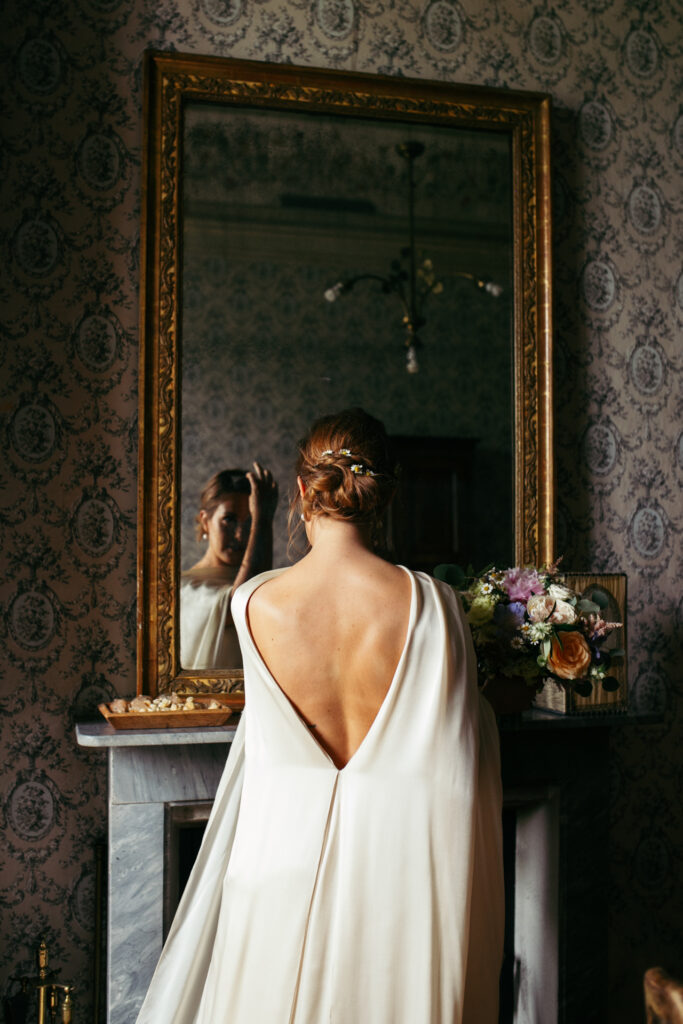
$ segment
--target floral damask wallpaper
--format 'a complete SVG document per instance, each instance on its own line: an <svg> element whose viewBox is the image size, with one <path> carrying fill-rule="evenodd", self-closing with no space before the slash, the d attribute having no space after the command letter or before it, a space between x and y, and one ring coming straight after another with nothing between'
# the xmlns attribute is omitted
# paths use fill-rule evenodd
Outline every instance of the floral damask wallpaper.
<svg viewBox="0 0 683 1024"><path fill-rule="evenodd" d="M681 389L683 288L681 172L683 168L682 10L669 0L263 0L8 0L3 10L0 176L3 244L0 269L3 465L0 487L2 673L3 847L0 862L4 900L0 962L3 989L13 974L29 972L38 935L45 934L60 972L79 986L79 1020L88 1017L93 957L94 844L105 837L105 761L74 746L73 719L103 698L134 687L136 405L142 52L153 47L547 91L553 95L559 543L567 567L628 572L631 686L634 707L662 712L658 725L615 729L612 748L610 974L610 1021L640 1021L639 980L644 968L658 962L680 970L681 930L680 886L683 831L681 746L683 682L680 665L683 442Z"/></svg>

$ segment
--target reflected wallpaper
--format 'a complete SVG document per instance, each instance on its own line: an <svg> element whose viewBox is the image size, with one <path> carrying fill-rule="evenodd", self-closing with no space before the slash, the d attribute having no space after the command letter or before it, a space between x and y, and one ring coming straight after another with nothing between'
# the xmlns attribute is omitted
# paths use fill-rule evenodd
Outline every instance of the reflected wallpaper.
<svg viewBox="0 0 683 1024"><path fill-rule="evenodd" d="M249 263L236 266L223 257L190 258L193 273L184 277L183 419L181 565L187 570L206 549L194 536L199 492L213 473L228 467L250 468L254 458L271 468L281 491L274 527L274 566L287 565L288 494L294 490L296 445L315 417L343 408L361 405L382 419L390 435L475 439L473 504L487 511L468 525L478 544L466 556L482 568L491 559L507 563L513 558L511 501L490 502L491 494L506 495L512 479L510 297L494 300L465 281L443 275L444 292L430 300L418 375L406 373L400 305L396 297L382 295L377 285L360 288L332 306L322 296L331 281L329 269ZM336 276L348 279L354 269L339 265ZM496 533L495 551L486 546L486 534Z"/></svg>
<svg viewBox="0 0 683 1024"><path fill-rule="evenodd" d="M511 489L513 470L512 407L511 191L508 140L494 133L454 132L441 128L293 114L190 106L185 115L183 204L182 345L182 513L181 564L185 570L200 558L205 546L194 538L198 497L208 479L222 467L250 467L254 458L273 469L281 494L274 530L274 566L287 565L288 494L293 491L296 445L314 418L344 407L362 406L383 420L390 435L471 439L476 442L471 477L467 482L468 506L476 510L460 533L472 538L459 555L464 564L510 564L513 557ZM333 284L367 274L386 277L408 243L408 177L406 161L395 149L408 138L426 147L415 161L415 229L417 274L428 257L439 289L425 301L418 374L406 373L402 303L396 294L386 294L377 280L359 281L350 293L331 304L323 295ZM498 297L477 288L459 272L494 281L502 290Z"/></svg>
<svg viewBox="0 0 683 1024"><path fill-rule="evenodd" d="M61 975L78 986L78 1021L89 1018L93 968L94 846L106 838L106 768L104 756L76 748L72 725L101 701L135 687L136 440L142 53L148 47L545 91L553 96L554 230L559 537L565 568L628 573L631 701L636 709L659 712L656 724L615 728L611 744L610 1022L641 1021L641 972L657 962L674 969L683 944L680 901L683 836L681 745L683 716L681 559L683 255L681 176L683 169L683 28L680 5L661 0L509 0L377 0L59 0L8 1L3 9L0 180L2 199L0 295L3 454L0 493L2 681L2 909L0 960L3 993L13 975L31 973L33 949L44 934Z"/></svg>

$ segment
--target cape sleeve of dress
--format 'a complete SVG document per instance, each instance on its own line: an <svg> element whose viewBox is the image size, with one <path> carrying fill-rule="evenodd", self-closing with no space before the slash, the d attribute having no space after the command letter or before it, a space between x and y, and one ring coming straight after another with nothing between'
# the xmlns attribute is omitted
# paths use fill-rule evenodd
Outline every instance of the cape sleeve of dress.
<svg viewBox="0 0 683 1024"><path fill-rule="evenodd" d="M220 910L223 882L233 845L242 792L244 768L244 714L237 728L197 859L188 881L136 1024L192 1024L199 1005L212 954Z"/></svg>
<svg viewBox="0 0 683 1024"><path fill-rule="evenodd" d="M473 865L470 911L469 942L463 1006L463 1024L480 1024L484 1021L498 1021L498 976L502 965L504 936L504 893L502 815L502 791L499 738L495 715L487 699L479 693L479 750L477 795L474 824Z"/></svg>
<svg viewBox="0 0 683 1024"><path fill-rule="evenodd" d="M476 659L471 633L460 601L451 588L438 582L438 587L448 609L449 636L454 664L464 656L465 667L464 676L472 707L472 717L477 723L478 748L474 804L472 810L470 896L467 953L462 1010L462 1024L481 1024L498 1020L498 978L503 958L504 928L504 894L502 812L503 801L499 735L495 714L489 702L478 689Z"/></svg>

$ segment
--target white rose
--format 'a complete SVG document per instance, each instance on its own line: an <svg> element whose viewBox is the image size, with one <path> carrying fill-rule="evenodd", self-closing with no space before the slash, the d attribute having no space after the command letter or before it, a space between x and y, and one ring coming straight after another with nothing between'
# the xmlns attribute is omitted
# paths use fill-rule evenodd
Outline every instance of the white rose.
<svg viewBox="0 0 683 1024"><path fill-rule="evenodd" d="M541 622L546 620L551 614L555 605L555 600L547 594L538 594L530 597L527 603L527 614L532 622Z"/></svg>
<svg viewBox="0 0 683 1024"><path fill-rule="evenodd" d="M557 599L555 604L555 608L551 616L549 621L558 624L572 624L576 621L577 616L573 606L562 600Z"/></svg>
<svg viewBox="0 0 683 1024"><path fill-rule="evenodd" d="M566 601L574 596L572 590L561 584L551 584L548 588L548 594L556 600Z"/></svg>

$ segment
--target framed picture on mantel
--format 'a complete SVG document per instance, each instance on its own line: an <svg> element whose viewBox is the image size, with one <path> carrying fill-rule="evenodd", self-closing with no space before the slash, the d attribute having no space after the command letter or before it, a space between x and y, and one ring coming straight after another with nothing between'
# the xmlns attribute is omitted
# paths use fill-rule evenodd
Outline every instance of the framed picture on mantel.
<svg viewBox="0 0 683 1024"><path fill-rule="evenodd" d="M627 576L622 573L600 574L578 573L565 573L562 578L566 585L583 597L591 599L594 594L598 596L597 603L602 606L601 615L605 622L617 622L622 624L620 628L612 630L605 639L603 649L607 652L623 650L623 655L615 656L608 669L610 680L607 688L597 681L590 695L581 697L572 687L566 689L553 681L547 681L541 692L536 695L534 703L537 708L561 714L586 714L623 713L628 708L627 637L626 609L627 599Z"/></svg>

